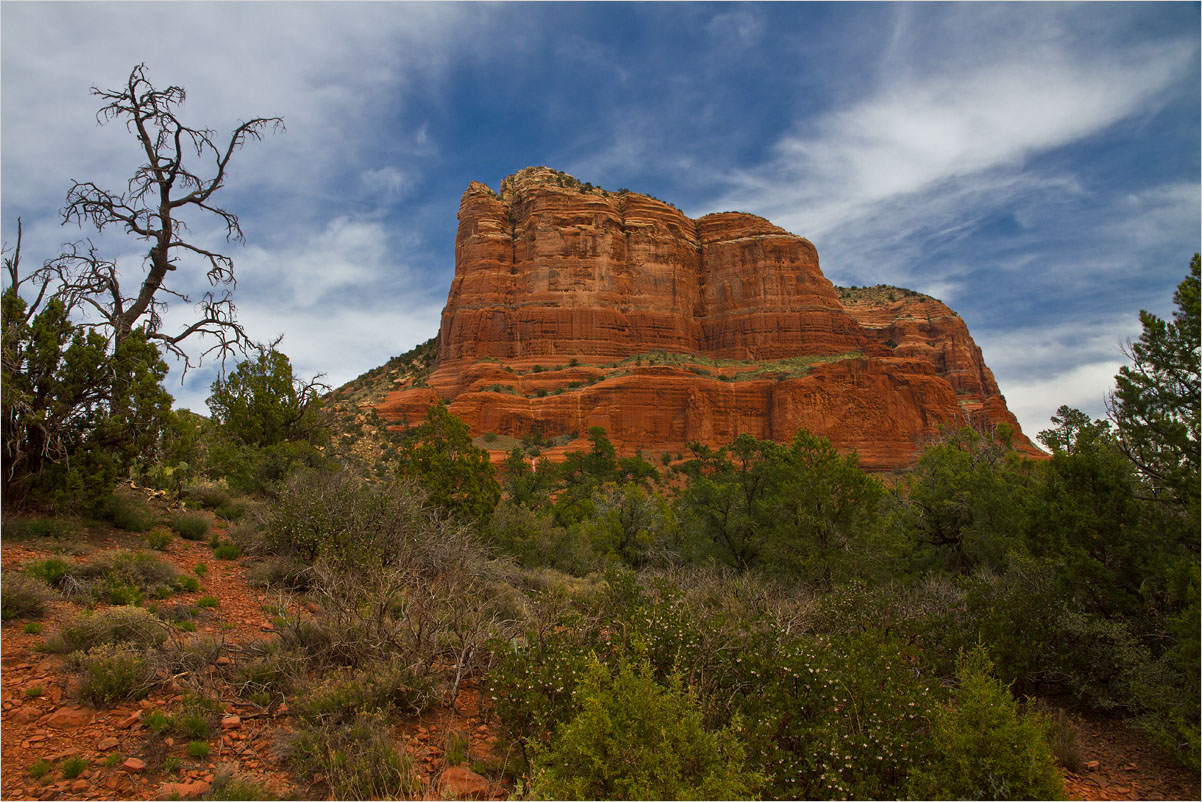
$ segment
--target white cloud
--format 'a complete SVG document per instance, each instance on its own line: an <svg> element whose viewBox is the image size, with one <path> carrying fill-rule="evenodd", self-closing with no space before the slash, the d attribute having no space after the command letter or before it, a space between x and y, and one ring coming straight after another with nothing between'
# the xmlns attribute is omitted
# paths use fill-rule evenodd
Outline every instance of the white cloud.
<svg viewBox="0 0 1202 802"><path fill-rule="evenodd" d="M1051 428L1050 418L1062 404L1082 410L1094 418L1105 418L1105 399L1114 386L1114 378L1124 361L1116 361L1084 363L1056 375L1034 380L1018 375L1005 377L1004 393L1008 407L1016 416L1024 433L1034 441L1040 431Z"/></svg>
<svg viewBox="0 0 1202 802"><path fill-rule="evenodd" d="M1076 58L1057 51L1027 54L1019 58L938 75L885 77L880 88L858 101L833 111L778 141L775 157L768 164L730 176L736 187L715 206L751 209L815 238L871 214L878 206L903 197L918 207L931 201L920 192L944 198L949 190L973 193L976 179L991 184L1015 179L998 171L1020 167L1028 156L1080 139L1144 108L1193 60L1192 47L1167 47L1125 53L1121 61Z"/></svg>

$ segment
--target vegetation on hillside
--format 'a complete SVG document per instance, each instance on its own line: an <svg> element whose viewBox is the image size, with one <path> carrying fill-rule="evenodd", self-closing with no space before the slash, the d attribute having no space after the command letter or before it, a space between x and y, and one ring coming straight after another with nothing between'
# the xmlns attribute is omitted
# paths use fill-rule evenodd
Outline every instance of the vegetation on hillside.
<svg viewBox="0 0 1202 802"><path fill-rule="evenodd" d="M140 698L167 681L212 673L223 645L191 634L216 597L176 605L175 594L199 592L202 569L182 576L155 554L176 537L204 541L210 516L152 509L117 481L133 478L222 521L209 540L215 560L230 560L271 594L271 633L248 644L223 679L247 702L293 716L277 753L295 776L319 779L336 798L404 797L425 792L394 728L404 718L456 701L469 683L480 689L510 749L511 760L479 769L532 798L1056 798L1064 793L1040 702L1127 716L1181 761L1197 768L1199 752L1199 259L1179 287L1172 321L1142 312L1143 333L1119 374L1108 421L1063 406L1041 437L1052 457L1034 462L1012 448L1009 429L945 431L897 481L886 483L808 431L783 444L742 436L719 449L692 443L686 456L619 456L602 427L585 432L586 448L549 463L541 435L513 448L499 473L445 405L394 432L358 408L398 382L420 378L432 365L433 341L327 396L323 414L314 383L297 380L287 357L272 346L257 347L211 387L210 418L170 411L154 321L103 334L72 317L74 295L48 273L28 286L13 252L3 299L4 537L53 539L96 517L144 541L147 548L27 561L3 578L3 618L34 625L59 598L98 608L47 631L45 650L63 655L79 697L99 706ZM221 709L220 699L188 692L173 713L146 712L147 739L188 738L191 756L203 761ZM695 357L647 355L647 361L715 369ZM810 360L780 361L779 372L809 369ZM228 777L216 791L237 796L239 783Z"/></svg>

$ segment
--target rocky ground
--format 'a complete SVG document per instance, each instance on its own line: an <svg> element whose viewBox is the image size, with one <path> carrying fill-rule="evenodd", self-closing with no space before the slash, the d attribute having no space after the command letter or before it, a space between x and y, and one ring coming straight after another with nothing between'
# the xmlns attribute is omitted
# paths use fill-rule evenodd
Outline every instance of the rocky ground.
<svg viewBox="0 0 1202 802"><path fill-rule="evenodd" d="M323 799L330 793L321 776L297 777L282 768L275 753L278 736L291 727L286 704L270 710L241 700L223 681L250 640L273 637L262 591L246 583L246 560L217 560L208 544L175 537L161 556L189 576L200 562L207 566L199 592L172 595L170 603L192 603L202 596L214 596L219 602L191 637L223 637L225 647L202 679L224 705L219 733L210 738L210 753L201 760L189 755L185 738L165 738L151 733L142 721L148 710L178 711L186 687L179 681L167 681L142 700L97 709L76 698L76 682L65 669L63 657L38 651L37 646L81 611L81 605L65 600L52 602L41 622L42 633L24 632L25 620L4 621L0 637L0 687L3 707L0 746L0 795L5 799L156 799L204 797L221 769L233 769L281 798ZM468 738L468 765L497 761L494 733L475 686L462 689L453 709L444 704L395 728L395 741L410 753L424 783L426 798L504 799L509 790L462 765L448 766L443 753L450 730ZM94 525L65 545L46 539L6 540L0 548L0 559L6 572L30 561L54 556L80 559L106 549L143 547L142 536ZM76 777L64 778L64 764L72 758L81 758L88 764ZM49 761L50 768L39 780L30 772L39 760ZM178 758L178 769L169 772L162 770L165 758Z"/></svg>
<svg viewBox="0 0 1202 802"><path fill-rule="evenodd" d="M171 603L192 603L202 596L214 596L218 603L189 637L222 637L225 647L200 678L224 706L219 732L210 739L210 753L200 760L189 755L184 740L153 735L142 721L148 710L177 711L188 680L169 679L142 700L96 709L76 698L76 680L65 670L63 658L37 650L37 646L82 609L67 599L51 603L39 633L26 632L23 620L5 621L0 632L0 688L3 708L0 747L0 794L5 799L144 799L193 798L207 794L221 769L233 769L279 797L317 799L330 796L321 776L297 777L282 768L276 753L278 737L290 729L287 705L267 709L241 700L224 681L250 641L274 636L264 607L270 600L246 581L247 560L217 560L208 544L175 538L161 555L183 574L192 575L198 563L207 565L200 591L172 596ZM504 799L511 789L468 768L504 763L495 735L495 725L474 686L465 687L453 708L444 703L420 718L404 721L395 729L395 741L409 752L423 779L426 798ZM1072 799L1199 799L1199 775L1170 761L1135 731L1114 720L1075 718L1083 765L1079 773L1066 773L1066 786ZM0 547L0 558L6 571L48 556L82 559L108 549L143 547L142 536L94 524L66 543L47 539L6 540ZM451 731L469 739L467 765L448 766L444 749ZM75 777L64 777L64 769L71 758L81 758L87 764ZM39 779L30 772L39 760L48 761L49 770ZM163 770L167 757L179 764L173 772Z"/></svg>

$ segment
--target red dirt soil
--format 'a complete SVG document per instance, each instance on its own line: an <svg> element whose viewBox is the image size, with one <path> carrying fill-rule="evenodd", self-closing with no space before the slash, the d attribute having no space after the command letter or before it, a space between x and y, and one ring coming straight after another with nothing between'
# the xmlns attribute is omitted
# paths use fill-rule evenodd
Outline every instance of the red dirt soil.
<svg viewBox="0 0 1202 802"><path fill-rule="evenodd" d="M325 799L331 792L320 777L297 777L282 767L273 753L277 734L291 725L285 706L273 712L240 699L227 687L223 693L220 674L237 663L241 644L271 636L271 626L261 606L269 602L262 590L247 585L244 562L216 559L207 544L174 537L166 551L156 553L186 576L201 562L208 567L199 592L174 594L164 604L193 603L203 595L219 600L211 618L201 619L194 637L225 635L226 650L208 670L224 704L224 716L239 716L240 723L209 738L210 755L200 760L188 756L186 738L169 739L165 754L159 736L152 737L140 720L147 709L175 712L182 700L182 687L174 682L158 687L143 700L96 709L74 697L73 682L61 657L36 651L32 648L80 612L81 606L63 599L48 606L40 635L23 632L24 619L5 621L0 632L0 697L3 707L0 746L0 796L4 799L166 799L179 792L186 799L206 791L217 770L225 765L263 784L270 792L282 798ZM450 729L469 737L469 762L495 758L494 724L482 706L478 688L469 681L461 688L454 711L444 702L416 719L405 720L395 729L395 743L409 752L425 786L424 798L505 798L509 790L499 783L485 783L462 767L449 771L442 754ZM57 551L55 541L30 538L0 544L0 561L7 572L30 561L54 557L74 559ZM114 548L144 549L143 536L94 525L70 542L93 554ZM62 779L62 761L76 755L89 762L75 779ZM54 764L42 780L34 779L29 770L39 758ZM168 775L159 768L165 756L180 757L180 769ZM147 765L141 770L128 758L140 759ZM223 532L223 525L215 519L212 531Z"/></svg>

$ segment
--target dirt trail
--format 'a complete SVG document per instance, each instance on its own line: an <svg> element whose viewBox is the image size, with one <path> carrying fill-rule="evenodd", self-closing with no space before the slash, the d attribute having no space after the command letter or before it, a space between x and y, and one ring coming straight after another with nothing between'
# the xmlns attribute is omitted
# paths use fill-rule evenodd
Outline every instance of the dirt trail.
<svg viewBox="0 0 1202 802"><path fill-rule="evenodd" d="M1201 800L1199 773L1182 766L1151 745L1142 733L1125 725L1117 718L1098 717L1078 718L1076 722L1084 763L1080 773L1065 772L1066 789L1070 799L1123 800L1165 799L1176 800Z"/></svg>

